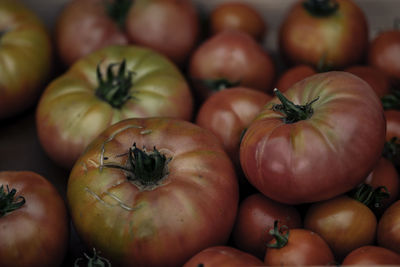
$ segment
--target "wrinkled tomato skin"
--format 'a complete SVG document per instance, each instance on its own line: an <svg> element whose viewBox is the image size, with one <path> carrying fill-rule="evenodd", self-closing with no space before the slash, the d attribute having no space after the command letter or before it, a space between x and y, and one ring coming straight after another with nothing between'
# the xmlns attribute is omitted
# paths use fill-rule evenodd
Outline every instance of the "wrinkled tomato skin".
<svg viewBox="0 0 400 267"><path fill-rule="evenodd" d="M364 245L371 245L375 240L377 224L377 220L373 212L366 206L360 202L347 196L340 196L329 200L312 204L306 213L304 221L304 228L308 229L317 233L328 243L337 259L342 259L353 250Z"/></svg>
<svg viewBox="0 0 400 267"><path fill-rule="evenodd" d="M197 266L210 267L216 266L220 267L243 266L260 266L264 263L258 259L254 256L250 254L244 252L232 247L224 246L217 246L208 248L198 253L194 256L187 262L182 267L199 267Z"/></svg>
<svg viewBox="0 0 400 267"><path fill-rule="evenodd" d="M134 263L138 266L181 266L198 252L210 246L223 245L227 242L233 227L238 205L238 184L233 164L214 135L210 132L190 122L169 118L138 118L121 121L110 127L94 140L72 169L67 186L67 197L73 222L78 234L89 247L95 247L114 264L126 266ZM123 165L127 162L127 151L134 143L140 148L156 149L167 158L167 174L154 186L141 186L128 178L123 170L107 167L108 163Z"/></svg>
<svg viewBox="0 0 400 267"><path fill-rule="evenodd" d="M279 203L269 199L259 193L257 193L247 197L241 202L233 232L233 236L235 244L238 248L254 255L261 259L264 258L266 250L266 244L273 238L269 233L270 230L274 228L274 221L279 219L279 224L287 226L290 229L302 227L302 220L299 212L295 207Z"/></svg>
<svg viewBox="0 0 400 267"><path fill-rule="evenodd" d="M356 265L360 266L371 265L377 266L378 265L400 265L400 254L388 249L382 247L374 246L364 246L354 250L347 255L343 261L341 265Z"/></svg>
<svg viewBox="0 0 400 267"><path fill-rule="evenodd" d="M206 80L226 79L232 83L239 83L237 86L247 87L268 93L272 91L272 83L275 76L275 65L269 53L263 49L261 45L248 35L239 31L230 30L226 30L211 37L198 46L191 57L189 63L189 73L190 77L193 81L193 85L199 97L204 100L214 92L211 89L201 84Z"/></svg>
<svg viewBox="0 0 400 267"><path fill-rule="evenodd" d="M389 141L394 137L400 138L400 111L396 110L385 110L384 115L385 113L386 123L386 141Z"/></svg>
<svg viewBox="0 0 400 267"><path fill-rule="evenodd" d="M25 204L18 209L11 212L0 218L0 266L5 267L52 267L61 265L67 250L69 231L69 220L66 206L61 196L56 189L50 182L40 175L36 173L28 171L2 171L0 174L0 185L3 185L6 191L7 184L10 190L16 189L16 197L21 196L25 197Z"/></svg>
<svg viewBox="0 0 400 267"><path fill-rule="evenodd" d="M286 91L297 82L302 80L317 73L315 69L312 67L308 65L301 64L290 68L283 73L278 79L275 85L275 86L279 91L284 92Z"/></svg>
<svg viewBox="0 0 400 267"><path fill-rule="evenodd" d="M66 169L70 169L79 156L93 139L109 126L121 120L134 117L168 116L188 120L192 117L193 103L191 92L185 79L177 67L170 62L167 58L149 49L137 46L120 46L114 45L97 51L75 63L68 71L51 82L47 87L41 97L36 112L36 127L40 143L44 150L55 163ZM134 73L132 77L132 85L129 91L130 98L119 108L115 108L110 104L96 96L96 90L99 85L96 75L97 64L105 74L108 64L121 62L124 58L126 62L126 68Z"/></svg>
<svg viewBox="0 0 400 267"><path fill-rule="evenodd" d="M279 30L279 39L281 52L288 62L294 64L312 64L315 68L323 57L327 66L335 69L342 68L360 62L366 53L368 42L368 25L367 20L363 12L353 1L345 0L337 0L339 7L332 15L326 16L315 16L309 13L303 6L303 1L299 1L295 2L287 14Z"/></svg>
<svg viewBox="0 0 400 267"><path fill-rule="evenodd" d="M272 110L272 106L281 102L276 97L266 104L263 109L248 128L242 140L240 148L240 160L242 168L249 182L265 195L279 202L290 204L296 204L314 202L332 198L353 188L364 180L373 168L379 159L383 148L385 136L385 120L381 103L379 99L371 88L366 82L352 74L343 72L327 72L311 76L297 83L285 93L287 98L297 104L306 104L318 98L312 105L313 115L308 119L286 124L283 115L279 112Z"/></svg>
<svg viewBox="0 0 400 267"><path fill-rule="evenodd" d="M309 265L316 266L320 266L333 265L335 261L334 255L328 245L319 234L305 229L290 229L289 234L288 242L283 248L268 248L265 255L264 263L269 266L305 266ZM275 240L271 240L268 244L272 244L276 242Z"/></svg>
<svg viewBox="0 0 400 267"><path fill-rule="evenodd" d="M400 254L400 200L398 200L387 208L380 219L378 224L377 235L377 242L379 246L387 248L392 250Z"/></svg>
<svg viewBox="0 0 400 267"><path fill-rule="evenodd" d="M37 100L41 92L43 87L50 77L53 57L52 44L49 34L43 23L36 14L21 3L13 0L5 0L0 3L1 20L0 25L1 38L0 51L0 120L14 116L21 113L31 107Z"/></svg>
<svg viewBox="0 0 400 267"><path fill-rule="evenodd" d="M266 104L271 98L271 96L263 92L243 87L236 87L220 91L210 96L200 107L196 117L196 124L213 132L220 140L223 144L226 151L237 167L240 168L239 155L240 139L245 129L252 121L260 111L264 104Z"/></svg>

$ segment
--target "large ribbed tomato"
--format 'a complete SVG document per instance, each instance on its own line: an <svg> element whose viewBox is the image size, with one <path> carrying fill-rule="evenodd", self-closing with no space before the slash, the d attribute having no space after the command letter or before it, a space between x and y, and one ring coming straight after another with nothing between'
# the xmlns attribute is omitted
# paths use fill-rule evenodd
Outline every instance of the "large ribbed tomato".
<svg viewBox="0 0 400 267"><path fill-rule="evenodd" d="M366 82L352 74L344 72L327 72L311 76L297 83L285 93L287 98L278 92L277 93L283 104L276 98L272 99L264 108L248 128L242 140L240 151L240 161L247 178L254 186L267 196L277 201L291 204L318 201L330 198L351 189L365 179L380 158L385 138L385 120L382 106L378 97L372 89Z"/></svg>
<svg viewBox="0 0 400 267"><path fill-rule="evenodd" d="M126 120L113 125L101 134L89 147L76 163L70 175L67 190L67 197L73 222L79 235L89 247L94 247L115 264L126 266L181 266L194 255L207 247L226 244L232 230L237 211L238 201L238 185L233 165L217 138L210 132L189 122L170 118L144 118Z"/></svg>
<svg viewBox="0 0 400 267"><path fill-rule="evenodd" d="M192 115L192 96L185 78L177 68L165 57L148 49L136 46L109 46L94 53L78 61L63 75L51 82L41 97L37 110L36 116L38 136L42 146L53 161L66 168L70 168L89 143L99 134L110 125L126 118L156 116L167 116L190 120Z"/></svg>

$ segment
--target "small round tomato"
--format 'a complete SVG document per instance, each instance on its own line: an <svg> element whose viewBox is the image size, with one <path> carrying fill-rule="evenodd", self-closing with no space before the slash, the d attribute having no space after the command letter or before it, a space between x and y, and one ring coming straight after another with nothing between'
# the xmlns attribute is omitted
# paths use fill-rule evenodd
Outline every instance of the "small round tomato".
<svg viewBox="0 0 400 267"><path fill-rule="evenodd" d="M302 227L302 221L299 212L295 207L276 202L267 198L260 193L256 193L249 196L242 201L240 205L233 233L234 242L237 247L242 250L251 253L259 258L263 259L267 247L266 244L274 237L269 234L269 231L274 228L274 223L277 219L280 224L288 227L289 229Z"/></svg>
<svg viewBox="0 0 400 267"><path fill-rule="evenodd" d="M232 247L224 246L218 246L205 249L195 255L187 262L182 267L200 267L198 266L207 267L212 267L216 266L220 267L243 266L260 266L264 263L258 259L254 256L250 254L244 252Z"/></svg>
<svg viewBox="0 0 400 267"><path fill-rule="evenodd" d="M379 266L384 265L400 265L400 254L388 249L382 247L374 246L363 246L354 250L347 255L344 259L342 263L343 266L352 265L362 266L369 265Z"/></svg>
<svg viewBox="0 0 400 267"><path fill-rule="evenodd" d="M291 63L296 64L311 64L316 68L321 58L324 58L325 63L334 69L341 68L360 62L366 51L368 44L368 24L364 13L360 7L353 0L304 0L295 2L284 19L279 31L279 39L281 52L286 59Z"/></svg>
<svg viewBox="0 0 400 267"><path fill-rule="evenodd" d="M308 65L301 64L290 68L287 70L280 76L275 84L275 88L282 92L285 92L297 82L302 80L317 73L317 71L312 67Z"/></svg>
<svg viewBox="0 0 400 267"><path fill-rule="evenodd" d="M390 249L400 254L400 200L398 200L386 209L379 221L377 231L377 241L380 246Z"/></svg>
<svg viewBox="0 0 400 267"><path fill-rule="evenodd" d="M211 32L214 34L226 30L238 30L246 33L253 37L255 40L262 41L266 33L267 26L261 14L257 9L248 3L244 2L226 2L220 4L212 10L209 20Z"/></svg>
<svg viewBox="0 0 400 267"><path fill-rule="evenodd" d="M268 244L265 256L264 263L270 266L300 266L313 265L317 266L330 265L334 264L335 260L334 256L330 248L323 238L318 234L310 230L297 228L297 229L284 230L281 226L280 230L276 220L274 229L269 233L276 239L272 239Z"/></svg>
<svg viewBox="0 0 400 267"><path fill-rule="evenodd" d="M260 111L263 105L265 104L272 98L263 92L243 87L238 87L220 91L212 95L201 105L196 118L196 124L213 132L222 142L226 151L237 167L240 168L239 155L240 139L245 129L252 121Z"/></svg>
<svg viewBox="0 0 400 267"><path fill-rule="evenodd" d="M36 173L28 171L2 171L0 174L0 266L7 267L16 266L49 267L60 266L66 253L68 244L69 218L68 219L66 206L61 196L56 189L50 182L40 175Z"/></svg>
<svg viewBox="0 0 400 267"><path fill-rule="evenodd" d="M236 86L241 86L251 88L265 92L272 92L271 86L275 75L275 66L268 52L263 49L263 47L248 35L239 31L229 30L219 33L209 38L194 51L189 63L189 74L197 94L202 101L217 91L224 88Z"/></svg>

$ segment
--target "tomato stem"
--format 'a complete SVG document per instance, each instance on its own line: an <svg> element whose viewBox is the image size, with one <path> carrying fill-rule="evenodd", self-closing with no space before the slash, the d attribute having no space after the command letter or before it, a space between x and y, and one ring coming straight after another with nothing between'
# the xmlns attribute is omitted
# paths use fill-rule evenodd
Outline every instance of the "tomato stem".
<svg viewBox="0 0 400 267"><path fill-rule="evenodd" d="M390 140L385 142L382 154L383 158L384 157L393 163L396 167L397 168L399 168L400 164L400 140L396 137L394 137Z"/></svg>
<svg viewBox="0 0 400 267"><path fill-rule="evenodd" d="M8 213L9 213L21 207L25 204L25 198L22 196L15 197L16 191L16 189L12 189L10 192L8 185L6 186L7 190L7 193L4 189L4 187L5 186L1 185L0 190L0 217L2 217Z"/></svg>
<svg viewBox="0 0 400 267"><path fill-rule="evenodd" d="M297 122L301 120L305 120L310 118L311 117L313 113L312 104L317 101L319 97L304 105L297 105L292 102L285 97L276 87L273 92L277 95L282 104L277 104L273 105L272 109L285 115L284 122L288 124Z"/></svg>
<svg viewBox="0 0 400 267"><path fill-rule="evenodd" d="M109 260L103 257L99 256L99 254L94 247L93 250L93 256L91 257L85 253L84 254L84 255L87 260L87 267L110 267L112 266ZM81 265L78 263L85 259L81 258L78 258L74 263L74 267L78 267Z"/></svg>
<svg viewBox="0 0 400 267"><path fill-rule="evenodd" d="M339 5L336 0L307 0L303 2L303 7L312 15L318 17L324 17L329 16L336 12L336 11L339 7Z"/></svg>
<svg viewBox="0 0 400 267"><path fill-rule="evenodd" d="M392 93L385 95L381 98L381 101L384 109L387 110L391 109L395 109L399 110L400 108L400 91L396 90L392 90Z"/></svg>
<svg viewBox="0 0 400 267"><path fill-rule="evenodd" d="M106 78L104 79L103 75L100 70L100 63L97 67L97 77L99 85L95 92L96 96L105 101L109 103L112 107L116 108L120 108L124 103L132 97L129 93L130 89L132 86L132 78L133 72L129 71L126 71L126 61L124 60L120 63L113 63L108 65L106 72ZM114 68L118 68L115 72Z"/></svg>
<svg viewBox="0 0 400 267"><path fill-rule="evenodd" d="M385 199L390 197L390 193L389 195L387 188L384 186L380 186L374 189L371 185L364 183L363 183L357 187L352 197L353 198L358 201L371 208L378 208L381 206L381 202Z"/></svg>
<svg viewBox="0 0 400 267"><path fill-rule="evenodd" d="M116 0L112 1L108 0L109 1L105 1L105 5L108 16L116 22L120 28L124 28L127 15L133 1L131 0Z"/></svg>
<svg viewBox="0 0 400 267"><path fill-rule="evenodd" d="M267 244L267 247L272 248L276 248L278 249L283 247L288 243L289 233L288 227L284 225L280 227L278 225L278 220L275 220L274 223L274 228L269 231L269 234L273 236L275 238L276 242L274 243ZM283 230L286 229L285 234L283 234Z"/></svg>

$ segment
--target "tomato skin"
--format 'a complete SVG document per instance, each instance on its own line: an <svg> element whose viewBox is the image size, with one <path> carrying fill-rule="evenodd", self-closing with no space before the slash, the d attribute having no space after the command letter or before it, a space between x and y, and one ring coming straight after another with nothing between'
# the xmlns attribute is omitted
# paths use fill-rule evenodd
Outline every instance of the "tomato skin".
<svg viewBox="0 0 400 267"><path fill-rule="evenodd" d="M76 62L68 71L51 82L41 97L36 112L36 123L39 140L43 148L53 161L65 168L69 169L90 142L107 127L121 120L133 117L168 116L189 120L192 116L193 105L191 92L185 79L178 69L165 57L146 48L135 46L108 46ZM97 97L95 91L99 84L96 78L96 70L97 64L101 63L101 69L105 71L108 64L122 61L126 59L127 68L135 73L132 77L132 85L129 93L131 97L119 108L114 108L107 102Z"/></svg>
<svg viewBox="0 0 400 267"><path fill-rule="evenodd" d="M302 80L317 73L315 69L312 67L308 65L301 64L290 68L283 73L278 79L275 85L275 89L276 88L282 92L286 91L297 82Z"/></svg>
<svg viewBox="0 0 400 267"><path fill-rule="evenodd" d="M330 246L334 254L338 259L342 259L353 250L361 246L373 244L375 239L377 224L377 220L373 212L366 206L362 203L354 199L347 196L341 196L328 200L312 204L305 215L304 223L304 227L319 234Z"/></svg>
<svg viewBox="0 0 400 267"><path fill-rule="evenodd" d="M347 255L343 261L341 265L400 265L400 254L385 248L376 246L364 246L354 250Z"/></svg>
<svg viewBox="0 0 400 267"><path fill-rule="evenodd" d="M33 105L38 98L42 88L49 78L52 64L52 46L49 34L43 23L35 13L20 2L11 0L5 0L0 2L0 10L2 19L1 24L2 31L1 36L0 65L0 119L9 118L22 112Z"/></svg>
<svg viewBox="0 0 400 267"><path fill-rule="evenodd" d="M264 258L266 250L266 245L273 237L269 234L269 230L274 228L274 221L279 220L280 225L285 225L290 229L302 227L302 222L299 211L295 207L279 203L269 199L259 193L248 196L240 204L235 226L233 232L234 242L237 247L242 250L250 253L262 259Z"/></svg>
<svg viewBox="0 0 400 267"><path fill-rule="evenodd" d="M267 104L248 128L242 140L240 148L240 160L243 171L250 183L268 197L282 203L295 204L318 201L331 198L347 191L353 188L365 179L379 159L382 151L385 135L385 122L382 106L379 99L367 83L354 75L343 72L327 72L314 75L297 83L285 93L287 98L297 104L306 104L320 97L312 104L313 114L309 119L287 124L283 121L284 115L271 109L274 103L279 103L276 97Z"/></svg>
<svg viewBox="0 0 400 267"><path fill-rule="evenodd" d="M396 110L385 110L384 112L386 120L386 141L389 141L394 137L400 138L400 111Z"/></svg>
<svg viewBox="0 0 400 267"><path fill-rule="evenodd" d="M95 247L114 264L128 265L134 263L138 266L181 266L195 254L205 248L226 243L232 230L238 206L238 186L233 164L214 135L205 129L186 121L169 118L139 118L125 120L111 126L95 139L73 167L68 183L67 195L71 216L78 234L89 247ZM158 185L144 188L127 179L124 171L106 167L105 163L124 164L127 159L126 153L134 142L138 148L156 148L169 159L167 166L168 173Z"/></svg>
<svg viewBox="0 0 400 267"><path fill-rule="evenodd" d="M238 31L230 30L226 30L211 37L197 47L190 59L189 66L189 75L193 81L194 87L199 97L204 100L213 93L212 89L205 87L201 83L206 80L212 80L224 78L233 83L239 82L239 86L247 87L268 93L272 90L271 86L275 75L275 66L268 52L263 49L260 44L248 35Z"/></svg>
<svg viewBox="0 0 400 267"><path fill-rule="evenodd" d="M210 96L200 107L196 117L196 124L213 132L222 142L226 151L237 167L240 167L239 156L240 139L243 132L260 111L262 107L271 97L263 92L243 87L236 87L220 91Z"/></svg>
<svg viewBox="0 0 400 267"><path fill-rule="evenodd" d="M211 31L214 35L215 34L224 30L238 30L244 32L248 34L258 41L262 41L266 33L267 27L266 23L263 18L261 14L254 7L247 3L235 2L226 2L220 4L212 10L209 20Z"/></svg>
<svg viewBox="0 0 400 267"><path fill-rule="evenodd" d="M383 71L387 75L391 78L392 82L398 83L400 80L400 30L391 30L389 31L385 31L380 33L374 38L370 44L368 54L368 63L373 66Z"/></svg>
<svg viewBox="0 0 400 267"><path fill-rule="evenodd" d="M335 261L334 256L328 245L319 234L305 229L291 229L289 232L289 237L288 242L283 248L268 248L265 255L264 263L270 266L299 266L312 265L316 266L329 265L333 265ZM277 241L272 240L268 244L272 244Z"/></svg>
<svg viewBox="0 0 400 267"><path fill-rule="evenodd" d="M242 266L260 266L264 263L252 255L244 252L232 247L224 246L218 246L205 249L195 255L187 262L182 267L196 267L200 266L207 267L219 266L219 267Z"/></svg>
<svg viewBox="0 0 400 267"><path fill-rule="evenodd" d="M377 241L379 246L387 248L392 250L400 254L400 200L398 200L387 208L380 219L378 223L377 234Z"/></svg>
<svg viewBox="0 0 400 267"><path fill-rule="evenodd" d="M325 58L325 63L335 69L345 67L359 62L366 52L368 41L368 25L367 20L362 10L352 0L337 0L339 7L334 13L328 16L315 16L310 14L303 6L303 1L296 1L288 12L279 30L279 39L281 52L288 61L293 64L310 64L317 68L320 58Z"/></svg>
<svg viewBox="0 0 400 267"><path fill-rule="evenodd" d="M43 177L36 173L28 171L2 171L0 174L0 185L9 186L9 190L16 189L16 196L24 196L26 203L18 209L11 212L0 218L0 265L4 267L19 266L34 267L45 266L52 267L61 265L67 250L69 230L69 219L67 215L67 209L61 196L53 185Z"/></svg>

